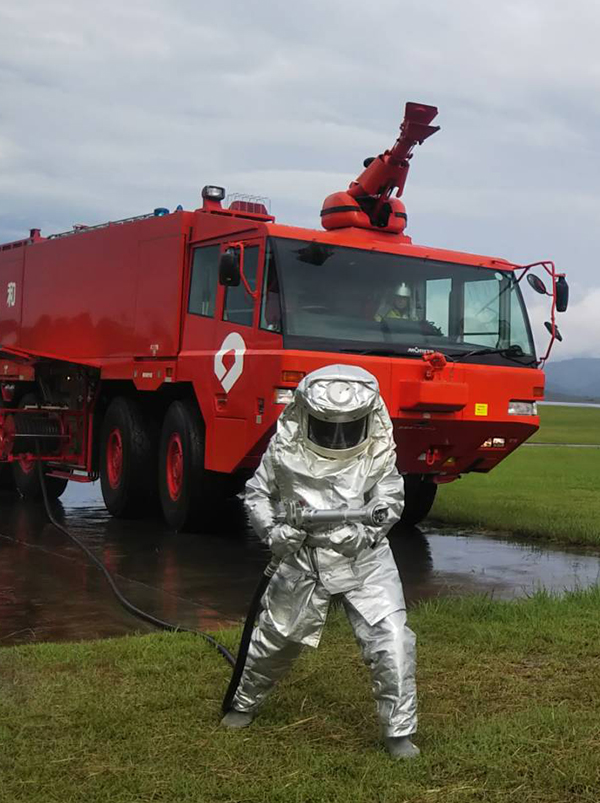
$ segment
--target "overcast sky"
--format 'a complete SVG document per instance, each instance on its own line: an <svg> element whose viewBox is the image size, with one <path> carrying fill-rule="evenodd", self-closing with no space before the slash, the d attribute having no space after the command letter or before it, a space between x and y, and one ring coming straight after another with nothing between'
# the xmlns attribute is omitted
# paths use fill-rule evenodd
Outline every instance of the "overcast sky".
<svg viewBox="0 0 600 803"><path fill-rule="evenodd" d="M417 150L405 194L411 235L416 242L500 256L523 263L545 258L567 271L572 291L572 306L559 322L565 338L554 350L554 359L586 355L600 357L600 46L600 4L595 0L526 0L486 3L479 0L372 0L304 0L300 3L269 0L162 0L95 0L21 0L0 5L0 242L22 237L35 225L46 233L147 212L158 206L196 208L205 183L223 184L230 191L268 196L279 222L318 227L321 202L328 193L345 188L361 169L363 157L376 154L393 144L407 99L437 105L442 130ZM546 344L540 323L547 318L545 300L529 295L539 348Z"/></svg>

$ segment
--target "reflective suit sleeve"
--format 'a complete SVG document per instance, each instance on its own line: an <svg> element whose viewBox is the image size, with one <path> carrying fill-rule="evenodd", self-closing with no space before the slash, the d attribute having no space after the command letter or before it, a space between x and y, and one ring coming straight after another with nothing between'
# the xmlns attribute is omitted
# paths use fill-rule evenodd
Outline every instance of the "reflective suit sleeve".
<svg viewBox="0 0 600 803"><path fill-rule="evenodd" d="M244 504L249 517L250 523L259 538L269 546L274 555L280 558L297 551L302 546L307 534L288 525L276 521L275 514L275 507L280 500L280 495L273 463L273 451L270 445L263 456L259 466L254 475L246 484L246 488Z"/></svg>
<svg viewBox="0 0 600 803"><path fill-rule="evenodd" d="M390 456L385 474L369 491L367 501L377 500L388 507L388 515L385 523L380 526L365 525L365 528L373 543L378 543L400 519L404 508L404 479L395 466L395 453Z"/></svg>
<svg viewBox="0 0 600 803"><path fill-rule="evenodd" d="M252 527L260 539L265 543L269 543L269 535L271 530L275 525L275 506L280 500L273 464L273 456L271 446L269 446L263 456L260 465L251 479L246 483L244 504Z"/></svg>

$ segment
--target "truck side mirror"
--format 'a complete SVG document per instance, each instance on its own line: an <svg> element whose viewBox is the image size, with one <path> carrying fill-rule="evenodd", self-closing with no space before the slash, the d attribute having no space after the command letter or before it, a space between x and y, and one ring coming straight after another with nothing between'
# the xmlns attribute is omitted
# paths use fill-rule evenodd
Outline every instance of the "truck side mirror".
<svg viewBox="0 0 600 803"><path fill-rule="evenodd" d="M555 339L562 343L563 338L558 328L555 323L554 330ZM552 335L552 323L548 321L544 324L550 334Z"/></svg>
<svg viewBox="0 0 600 803"><path fill-rule="evenodd" d="M557 312L564 312L567 310L569 299L569 286L564 276L559 276L556 285L556 308Z"/></svg>
<svg viewBox="0 0 600 803"><path fill-rule="evenodd" d="M536 274L529 273L527 276L527 280L529 284L537 293L546 295L547 291L544 283Z"/></svg>
<svg viewBox="0 0 600 803"><path fill-rule="evenodd" d="M232 286L232 287L239 286L241 278L238 255L234 249L228 249L221 254L219 262L219 283L227 287Z"/></svg>

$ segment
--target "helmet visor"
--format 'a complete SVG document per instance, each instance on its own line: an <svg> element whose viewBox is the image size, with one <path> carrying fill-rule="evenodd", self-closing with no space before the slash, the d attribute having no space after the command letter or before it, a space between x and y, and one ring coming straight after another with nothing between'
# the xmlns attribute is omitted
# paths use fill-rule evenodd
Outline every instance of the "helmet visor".
<svg viewBox="0 0 600 803"><path fill-rule="evenodd" d="M308 419L308 439L320 447L335 450L343 450L355 447L360 444L366 439L368 432L368 415L355 421L343 422L322 421L309 414Z"/></svg>

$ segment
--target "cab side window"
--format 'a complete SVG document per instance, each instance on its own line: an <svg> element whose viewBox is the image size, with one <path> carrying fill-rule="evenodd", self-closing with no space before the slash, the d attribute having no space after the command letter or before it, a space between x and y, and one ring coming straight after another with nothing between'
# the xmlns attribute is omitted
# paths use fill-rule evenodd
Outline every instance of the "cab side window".
<svg viewBox="0 0 600 803"><path fill-rule="evenodd" d="M275 264L275 259L273 250L268 242L265 263L260 321L260 328L280 333L282 331L281 320L281 304L279 284Z"/></svg>
<svg viewBox="0 0 600 803"><path fill-rule="evenodd" d="M223 314L223 320L240 325L252 326L254 313L255 300L247 291L242 280L238 286L227 286ZM258 260L259 250L258 246L249 246L244 249L243 269L246 280L251 290L255 292L258 269Z"/></svg>
<svg viewBox="0 0 600 803"><path fill-rule="evenodd" d="M218 279L218 272L220 248L217 244L209 246L196 248L193 255L188 310L192 314L210 317L214 316Z"/></svg>

